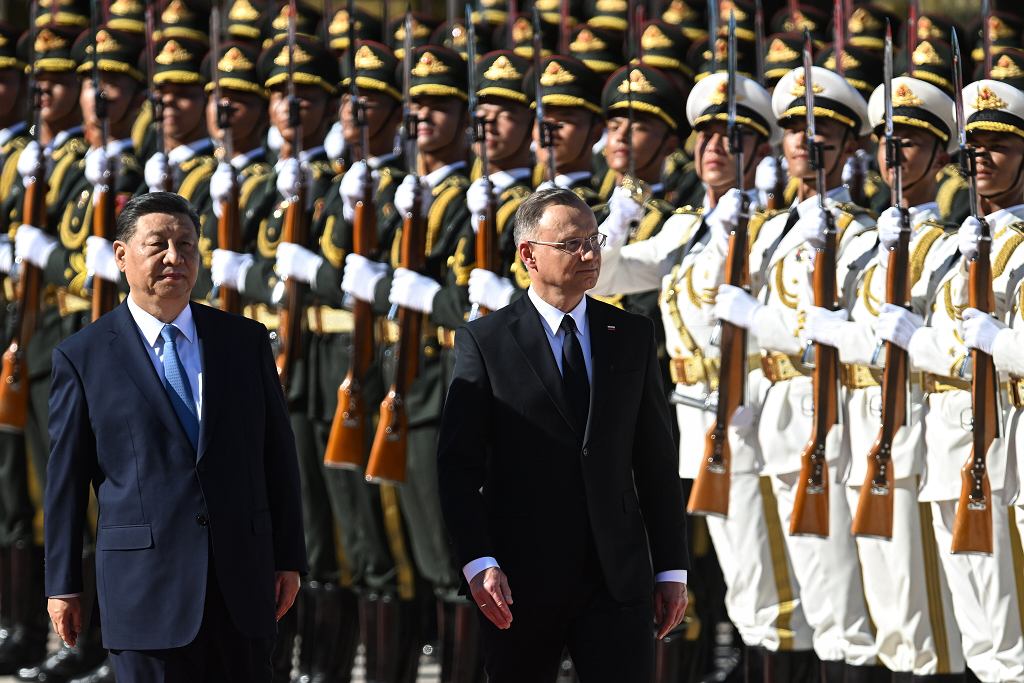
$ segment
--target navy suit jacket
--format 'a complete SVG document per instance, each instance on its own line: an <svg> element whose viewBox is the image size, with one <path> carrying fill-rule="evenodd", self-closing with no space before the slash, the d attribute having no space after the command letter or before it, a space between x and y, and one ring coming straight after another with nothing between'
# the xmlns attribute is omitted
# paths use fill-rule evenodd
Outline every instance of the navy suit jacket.
<svg viewBox="0 0 1024 683"><path fill-rule="evenodd" d="M307 571L295 443L264 325L197 304L191 305L202 353L203 404L198 453L192 450L125 303L60 344L53 352L52 387L49 402L51 447L45 496L46 592L51 596L83 591L81 552L90 484L95 490L99 509L96 562L97 590L106 648L144 650L182 647L195 639L202 621L208 574L217 581L235 625L248 637L271 637L276 633L274 571Z"/></svg>

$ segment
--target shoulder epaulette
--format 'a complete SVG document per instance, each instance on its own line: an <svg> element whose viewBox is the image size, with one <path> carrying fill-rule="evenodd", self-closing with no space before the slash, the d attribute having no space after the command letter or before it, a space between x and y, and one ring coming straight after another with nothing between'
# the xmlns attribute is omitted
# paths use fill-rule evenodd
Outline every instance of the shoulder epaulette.
<svg viewBox="0 0 1024 683"><path fill-rule="evenodd" d="M871 220L875 220L875 216L869 209L862 207L855 203L851 202L836 202L835 206L842 212L850 215L851 219L855 218L859 215L867 215Z"/></svg>
<svg viewBox="0 0 1024 683"><path fill-rule="evenodd" d="M1008 228L1013 230L1020 234L1024 234L1024 221L1018 221L1007 226Z"/></svg>
<svg viewBox="0 0 1024 683"><path fill-rule="evenodd" d="M919 228L937 228L948 234L955 233L960 227L954 223L942 221L934 219L930 219L923 221L919 224Z"/></svg>
<svg viewBox="0 0 1024 683"><path fill-rule="evenodd" d="M142 167L135 155L127 152L122 152L119 156L119 162L123 170L141 172Z"/></svg>
<svg viewBox="0 0 1024 683"><path fill-rule="evenodd" d="M534 192L527 185L519 183L515 183L504 190L498 198L499 203L520 199L524 199Z"/></svg>
<svg viewBox="0 0 1024 683"><path fill-rule="evenodd" d="M259 177L267 174L271 172L272 168L269 164L264 161L258 161L248 164L243 170L243 174L249 177Z"/></svg>
<svg viewBox="0 0 1024 683"><path fill-rule="evenodd" d="M703 207L696 207L689 205L685 205L674 210L673 213L677 214L681 214L702 215L704 211Z"/></svg>
<svg viewBox="0 0 1024 683"><path fill-rule="evenodd" d="M654 211L664 214L670 214L674 213L674 209L673 205L663 198L657 197L653 197L645 203L645 208L647 208L649 212Z"/></svg>
<svg viewBox="0 0 1024 683"><path fill-rule="evenodd" d="M748 244L752 244L758 236L761 229L767 222L779 215L790 213L788 209L760 209L750 216L748 220Z"/></svg>
<svg viewBox="0 0 1024 683"><path fill-rule="evenodd" d="M309 162L309 165L315 179L319 179L326 176L329 177L334 175L334 171L331 161L324 159L315 159Z"/></svg>

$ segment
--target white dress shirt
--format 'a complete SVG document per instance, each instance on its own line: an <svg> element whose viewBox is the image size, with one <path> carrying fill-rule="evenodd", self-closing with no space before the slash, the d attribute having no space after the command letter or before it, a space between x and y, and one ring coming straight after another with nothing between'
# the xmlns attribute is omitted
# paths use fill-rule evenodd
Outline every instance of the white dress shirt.
<svg viewBox="0 0 1024 683"><path fill-rule="evenodd" d="M203 376L200 344L190 306L188 304L172 323L180 332L176 339L177 352L189 382L197 415L202 419L202 388ZM127 305L162 385L164 381L163 355L164 341L161 335L164 323L139 307L130 295L127 298Z"/></svg>
<svg viewBox="0 0 1024 683"><path fill-rule="evenodd" d="M578 338L583 355L589 382L593 386L593 363L591 355L591 344L588 321L586 314L587 300L585 296L575 308L567 314L542 299L531 286L526 293L541 317L542 325L559 371L562 372L562 351L565 333L561 329L561 324L565 315L571 316L576 325ZM488 568L500 566L496 559L488 556L476 559L463 566L463 573L468 583L480 572ZM656 573L655 582L669 581L687 583L687 570L670 570Z"/></svg>

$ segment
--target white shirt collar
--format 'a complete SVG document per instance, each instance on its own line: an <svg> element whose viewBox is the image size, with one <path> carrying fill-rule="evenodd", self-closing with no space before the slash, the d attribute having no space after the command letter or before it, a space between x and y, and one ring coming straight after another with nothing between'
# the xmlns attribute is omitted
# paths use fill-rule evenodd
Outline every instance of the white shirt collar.
<svg viewBox="0 0 1024 683"><path fill-rule="evenodd" d="M831 204L849 201L848 189L844 186L840 186L832 189L827 192L825 196L825 204L827 208ZM800 216L803 216L807 210L817 205L818 196L814 195L804 200L800 201L794 200L794 205L797 209Z"/></svg>
<svg viewBox="0 0 1024 683"><path fill-rule="evenodd" d="M460 169L466 166L466 161L458 161L444 166L423 176L423 180L431 187L436 187L442 181L450 175Z"/></svg>
<svg viewBox="0 0 1024 683"><path fill-rule="evenodd" d="M46 148L47 152L51 152L54 150L59 149L70 137L81 135L84 127L79 125L65 130L59 131L54 137Z"/></svg>
<svg viewBox="0 0 1024 683"><path fill-rule="evenodd" d="M531 174L531 169L526 167L496 171L491 173L489 178L495 190L500 193L516 182L527 179Z"/></svg>
<svg viewBox="0 0 1024 683"><path fill-rule="evenodd" d="M160 338L161 332L165 324L155 317L141 308L129 294L127 301L128 308L136 324L141 331L144 339L151 347L155 347L157 342ZM189 343L194 343L196 338L196 329L190 305L186 305L182 311L171 324L176 327Z"/></svg>
<svg viewBox="0 0 1024 683"><path fill-rule="evenodd" d="M918 214L937 211L938 206L936 200L908 208L908 212L912 219Z"/></svg>
<svg viewBox="0 0 1024 683"><path fill-rule="evenodd" d="M590 171L578 171L566 174L557 174L554 180L556 187L563 188L568 188L575 184L578 181L588 179L593 175Z"/></svg>
<svg viewBox="0 0 1024 683"><path fill-rule="evenodd" d="M532 303L540 314L548 333L552 336L556 336L560 330L561 323L566 313L562 311L543 300L531 286L527 293ZM568 313L572 318L580 335L587 335L587 321L586 310L587 298L585 295L576 307Z"/></svg>
<svg viewBox="0 0 1024 683"><path fill-rule="evenodd" d="M108 155L112 156L127 152L133 149L133 143L131 138L126 138L124 139L108 141L106 149Z"/></svg>
<svg viewBox="0 0 1024 683"><path fill-rule="evenodd" d="M211 138L207 137L185 144L176 147L168 153L167 157L168 163L174 166L179 166L197 155L213 148L213 142Z"/></svg>
<svg viewBox="0 0 1024 683"><path fill-rule="evenodd" d="M391 153L369 158L367 162L371 169L378 169L382 167L398 157L398 153L392 152Z"/></svg>
<svg viewBox="0 0 1024 683"><path fill-rule="evenodd" d="M984 217L993 228L1001 227L1005 224L1019 221L1024 214L1024 203L998 210Z"/></svg>
<svg viewBox="0 0 1024 683"><path fill-rule="evenodd" d="M22 121L14 124L11 126L0 130L0 146L7 144L10 140L24 131L27 130L27 123Z"/></svg>
<svg viewBox="0 0 1024 683"><path fill-rule="evenodd" d="M231 164L236 170L241 171L253 161L265 157L265 150L259 146L247 152L237 154L231 159Z"/></svg>
<svg viewBox="0 0 1024 683"><path fill-rule="evenodd" d="M325 149L323 145L320 145L301 151L299 155L299 159L304 162L309 160L312 158L321 154L325 154Z"/></svg>

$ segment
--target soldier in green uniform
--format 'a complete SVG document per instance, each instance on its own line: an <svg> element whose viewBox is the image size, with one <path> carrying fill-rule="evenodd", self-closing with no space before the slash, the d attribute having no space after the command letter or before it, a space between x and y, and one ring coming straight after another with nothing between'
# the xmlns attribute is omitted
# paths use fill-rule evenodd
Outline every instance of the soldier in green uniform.
<svg viewBox="0 0 1024 683"><path fill-rule="evenodd" d="M217 248L211 253L211 277L215 288L225 283L241 293L248 306L245 313L276 329L276 311L283 301L285 290L284 275L313 283L312 296L294 315L314 314L319 307L320 280L294 265L297 247L316 248L316 235L310 235L308 244L293 246L291 267L276 270L286 217L303 183L307 205L299 208L310 225L317 225L334 172L321 144L332 121L339 78L336 61L323 45L307 36L298 36L292 59L295 95L299 102L299 128L293 127L289 117L289 44L285 38L275 39L260 55L257 65L263 87L269 91L269 118L283 139L275 169L254 179L241 218L242 236L254 236L255 250L248 254ZM324 584L337 585L339 577L339 547L323 476L323 452L308 410L316 369L308 365L311 331L305 324L302 336L288 341L304 349L291 370L287 398L299 458L306 540L310 570L299 597L300 673L306 675L328 663L315 657L331 657L338 644L318 640L317 621L337 611L336 591L325 597ZM278 642L278 652L286 669L292 641L287 635Z"/></svg>
<svg viewBox="0 0 1024 683"><path fill-rule="evenodd" d="M45 622L40 621L39 610L42 606L42 588L37 579L42 569L40 553L35 544L33 524L36 503L30 495L24 434L5 433L0 436L0 536L0 674L12 674L19 668L36 660L43 654L46 631ZM0 244L0 272L9 273L13 265L13 249L8 234L19 221L20 214L21 182L17 172L20 153L29 141L24 104L32 101L27 92L26 73L29 67L17 53L19 31L3 24L0 28L0 101L3 109L0 114L0 189L4 198L2 208L5 223ZM13 282L4 277L5 300L12 301L14 292Z"/></svg>
<svg viewBox="0 0 1024 683"><path fill-rule="evenodd" d="M231 139L234 156L230 159L221 158L216 170L208 179L201 181L192 194L198 202L206 204L206 209L200 214L201 234L199 245L202 266L193 294L196 299L212 298L214 292L210 275L213 250L218 247L218 221L223 203L229 199L233 190L237 185L239 213L244 214L257 186L271 169L266 160L266 150L262 145L269 121L266 90L257 73L258 49L250 43L230 42L223 45L215 60L211 52L204 62L203 71L219 77L222 102L228 107ZM218 110L212 77L206 87L208 98L206 110L207 126L216 140L221 140L222 132L218 127ZM244 253L255 251L256 233L241 234Z"/></svg>
<svg viewBox="0 0 1024 683"><path fill-rule="evenodd" d="M44 486L48 446L45 438L51 350L61 339L81 328L91 318L87 287L90 276L120 283L121 275L114 262L110 242L92 235L93 197L104 166L110 163L115 182L116 207L122 206L142 181L142 171L133 151L130 134L136 113L144 98L144 74L137 68L144 45L136 35L101 27L96 31L94 48L92 31L86 31L75 41L71 52L81 84L80 100L87 151L83 158L76 154L63 171L67 174L58 184L51 175L51 187L58 186L55 237L39 226L20 226L16 238L16 256L41 268L46 289L52 291L53 303L47 303L44 291L44 307L27 357L30 375L30 413L39 423L39 431L40 449L28 448L40 486ZM101 665L106 654L101 647L98 628L92 627L73 649L65 646L38 665L18 670L20 681L64 681ZM98 55L99 87L105 95L109 136L106 147L102 147L102 124L97 117L96 90L93 81L94 57ZM87 556L84 561L93 582L92 559ZM87 595L93 591L86 580Z"/></svg>

